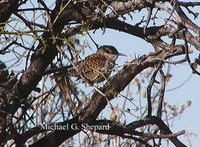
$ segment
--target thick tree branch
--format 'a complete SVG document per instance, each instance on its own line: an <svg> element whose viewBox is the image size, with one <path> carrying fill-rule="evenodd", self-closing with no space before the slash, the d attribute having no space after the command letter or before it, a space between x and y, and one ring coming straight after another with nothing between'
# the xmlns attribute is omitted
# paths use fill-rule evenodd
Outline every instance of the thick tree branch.
<svg viewBox="0 0 200 147"><path fill-rule="evenodd" d="M74 121L75 119L77 124L85 123L91 123L96 120L96 119L100 112L104 109L107 104L107 100L111 100L117 96L132 80L136 75L142 71L147 68L156 66L158 64L164 60L174 56L180 55L185 53L185 51L180 45L179 47L173 48L172 47L170 51L162 50L134 60L129 63L120 71L114 76L107 81L111 84L107 84L99 90L106 95L106 98L97 92L94 93L91 99L91 103L76 117L69 121L75 122ZM80 131L67 130L69 131L59 131L57 130L41 139L37 142L32 145L35 146L39 146L37 145L43 146L48 145L45 143L53 141L54 140L53 146L57 146L67 139L79 132ZM60 124L66 124L66 122L64 122Z"/></svg>
<svg viewBox="0 0 200 147"><path fill-rule="evenodd" d="M51 22L52 23L48 24L50 28L49 32L45 32L42 37L42 40L40 40L40 43L31 58L31 62L29 66L26 71L25 70L23 74L13 89L12 94L15 97L8 97L7 100L9 104L6 111L12 114L14 114L20 105L19 101L27 98L31 91L35 89L38 83L41 79L46 68L52 61L57 54L56 44L58 46L61 42L55 38L57 37L57 34L61 32L65 24L72 20L75 20L80 21L84 19L84 16L88 15L90 13L89 9L85 8L82 8L78 11L75 6L68 9L60 10L60 7L55 7L50 17L51 18Z"/></svg>
<svg viewBox="0 0 200 147"><path fill-rule="evenodd" d="M151 7L153 6L153 3L150 3L150 1L144 0L136 0L132 1L123 2L117 1L113 1L110 5L112 8L113 10L114 11L109 14L108 15L109 18L112 18L117 17L121 15L125 14L131 11L138 10L140 10L144 8Z"/></svg>
<svg viewBox="0 0 200 147"><path fill-rule="evenodd" d="M21 105L22 102L26 100L29 94L34 90L35 90L38 83L41 79L45 70L50 63L52 63L53 60L57 54L57 51L56 46L61 44L61 40L57 40L57 34L61 32L65 24L72 20L75 20L79 22L82 20L88 18L86 17L91 11L93 14L93 10L85 7L80 7L78 10L76 5L67 9L67 6L65 10L60 10L61 6L56 6L54 10L52 11L49 22L48 27L48 31L44 33L39 41L40 42L35 51L32 55L29 67L24 71L22 75L13 88L11 92L7 92L6 89L1 88L1 89L4 99L3 103L0 105L0 109L4 114L1 115L1 119L5 121L4 125L2 124L1 126L5 126L5 124L9 126L11 124L7 124L4 116L9 115L14 115L17 110ZM5 132L4 128L2 132L1 133L6 133ZM2 135L6 137L6 134ZM64 5L68 6L67 4Z"/></svg>
<svg viewBox="0 0 200 147"><path fill-rule="evenodd" d="M177 4L175 1L175 9L178 14L180 17L182 21L182 23L180 23L189 29L193 30L193 31L199 35L200 35L200 27L191 21L184 12L180 6L178 2Z"/></svg>
<svg viewBox="0 0 200 147"><path fill-rule="evenodd" d="M1 132L0 139L0 143L4 141L6 137L6 131L5 133L7 123L6 112L4 108L5 108L6 102L6 95L8 95L10 91L8 90L11 90L7 87L10 87L11 83L11 81L9 85L9 83L7 83L6 88L3 86L0 87L0 102L1 100L0 109L0 134ZM13 13L16 12L16 11L19 6L18 4L19 0L10 0L8 1L1 1L0 4L0 31L1 33L4 29L4 25L5 26L8 20ZM6 53L6 48L0 50L0 53ZM1 82L3 82L2 80ZM7 82L9 82L8 80ZM14 85L14 82L13 83Z"/></svg>
<svg viewBox="0 0 200 147"><path fill-rule="evenodd" d="M197 37L193 36L189 31L184 29L178 30L172 25L170 24L163 25L161 26L149 27L146 29L146 33L144 33L144 28L136 25L134 26L123 21L117 19L111 18L107 18L109 19L104 19L104 23L102 24L98 22L98 20L93 21L95 22L91 22L91 28L89 29L97 29L106 26L106 28L108 28L121 31L129 34L135 36L139 37L153 44L155 44L161 48L162 48L168 44L165 44L165 45L161 42L160 38L167 35L169 38L173 38L174 35L177 39L183 39L184 41L184 34L187 41L189 43L195 47L196 49L200 50L200 42L199 42ZM70 28L64 33L62 35L67 37L69 34L80 33L80 31L82 27L82 25L78 25L78 26L71 28ZM170 48L172 47L167 47Z"/></svg>
<svg viewBox="0 0 200 147"><path fill-rule="evenodd" d="M144 32L144 28L126 23L117 19L121 15L125 14L128 12L154 6L154 3L144 0L136 0L132 2L126 2L114 1L108 4L112 7L112 12L105 17L101 17L95 12L96 8L88 1L80 2L73 4L68 1L65 4L58 0L56 6L52 12L47 27L49 30L45 32L39 40L39 44L32 55L29 67L25 70L20 78L13 88L11 92L0 86L1 95L4 101L0 108L1 112L5 114L1 115L4 121L8 114L14 115L24 100L26 100L30 93L37 88L36 86L41 79L47 67L53 60L57 54L57 46L61 45L62 42L58 39L58 37L65 25L72 21L82 24L90 19L89 28L90 30L97 29L102 27L109 28L125 32L132 35L142 38L151 43L156 47L160 49L165 49L134 60L128 64L116 75L109 79L109 84L104 85L100 90L107 96L105 97L97 92L93 94L91 103L77 116L70 120L59 124L62 125L75 122L79 124L84 123L91 123L96 120L100 112L104 109L107 104L107 100L112 100L131 82L134 77L146 68L153 67L161 63L164 63L164 60L185 53L184 45L169 45L160 39L163 36L175 37L179 39L183 39L200 50L200 41L195 37L186 29L180 29L168 24L156 27L147 27ZM40 145L45 146L47 142L52 146L58 145L67 139L81 131L67 130L69 131L55 131L46 136L32 145L35 146ZM6 4L0 2L0 7L5 6L6 9L0 9L0 27L4 26L9 17L17 8L18 1L13 0ZM175 8L180 17L172 13L172 15L177 22L194 31L198 31L194 33L199 33L199 28L198 26L192 24L183 13L179 6ZM40 133L40 130L37 128L23 134L19 137L18 144L22 144L33 135ZM76 33L80 33L83 25L71 28L68 31L67 37ZM155 6L166 11L170 14L174 11L162 5L164 4L156 2ZM176 146L180 145L180 142L174 136L170 139ZM166 134L171 134L171 131L162 124L160 126ZM7 122L5 120L4 131ZM2 14L6 13L5 18ZM29 136L23 139L25 135Z"/></svg>
<svg viewBox="0 0 200 147"><path fill-rule="evenodd" d="M16 12L18 7L19 7L18 2L19 4L19 0L11 0L5 1L6 0L0 2L0 31L4 29L3 28L5 25L7 21L14 12Z"/></svg>

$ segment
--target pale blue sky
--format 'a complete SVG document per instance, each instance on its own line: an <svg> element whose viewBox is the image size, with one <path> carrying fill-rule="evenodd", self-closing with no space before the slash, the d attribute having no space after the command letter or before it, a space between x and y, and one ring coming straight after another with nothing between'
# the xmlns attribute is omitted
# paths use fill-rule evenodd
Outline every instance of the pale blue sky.
<svg viewBox="0 0 200 147"><path fill-rule="evenodd" d="M180 119L175 119L175 125L171 129L175 132L185 129L189 131L186 133L192 133L197 134L197 137L193 136L190 138L193 146L196 147L200 145L200 129L199 125L200 121L200 117L198 117L198 113L200 113L200 107L198 106L200 103L199 89L200 77L196 75L192 75L189 81L188 81L182 86L174 90L166 92L165 100L170 102L172 104L180 106L189 100L193 101L191 107L186 110ZM117 48L119 52L123 52L128 56L127 58L121 57L117 60L117 64L121 65L128 60L126 59L134 58L135 56L139 56L153 51L152 45L139 38L120 32L108 29L103 35L101 30L95 32L95 34L90 33L90 35L94 37L94 40L100 45L104 45L106 44L113 45ZM182 65L171 65L173 76L171 80L167 85L167 89L172 89L180 85L189 78L191 74L191 70L187 64ZM147 15L145 11L141 11L139 16L134 18L134 20L128 22L138 22L143 15ZM9 57L0 55L1 60L7 61L9 59L13 57ZM180 138L185 144L189 146L187 139L182 136L178 138ZM88 53L91 53L95 51L95 46L89 41L93 51L89 50ZM200 18L195 20L196 24L200 25ZM194 55L191 55L194 57L198 55L194 48L192 48L194 51ZM199 12L199 6L196 10L196 12ZM160 19L161 18L165 16L160 15ZM162 22L157 22L160 24Z"/></svg>
<svg viewBox="0 0 200 147"><path fill-rule="evenodd" d="M200 77L194 74L193 74L189 81L188 81L182 86L174 90L173 90L166 92L165 100L170 102L171 104L178 105L179 107L183 104L186 104L187 101L190 100L192 101L192 105L188 108L186 110L180 119L176 119L174 125L174 127L170 128L175 132L177 132L181 130L186 129L188 130L187 133L194 133L199 136L196 136L198 137L192 136L191 140L192 144L194 147L199 145L200 135L200 127L198 127L200 122L200 117L198 117L198 113L200 113L200 109L198 105L200 104L200 97L198 92L199 88L198 86L200 82ZM97 43L101 45L106 44L111 44L117 47L118 51L121 52L125 53L129 57L134 57L136 54L136 57L140 55L147 54L153 50L152 46L148 43L139 38L133 37L124 33L123 33L116 31L111 30L107 30L105 34L101 35L102 32L100 30L99 34L91 35L96 37L95 38L97 42ZM171 67L173 76L169 83L168 84L166 89L172 89L177 87L184 83L190 76L191 74L191 70L187 64L183 64L185 65L172 65ZM118 64L121 65L128 59L126 58L119 58L118 60ZM182 137L179 137L183 142L189 146L188 142L185 137L181 136Z"/></svg>

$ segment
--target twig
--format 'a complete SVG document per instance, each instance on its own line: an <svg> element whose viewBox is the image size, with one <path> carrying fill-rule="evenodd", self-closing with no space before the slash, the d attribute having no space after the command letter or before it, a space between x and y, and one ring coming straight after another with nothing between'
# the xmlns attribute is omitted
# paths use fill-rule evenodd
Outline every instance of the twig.
<svg viewBox="0 0 200 147"><path fill-rule="evenodd" d="M157 112L157 116L161 118L162 114L163 102L164 98L165 88L166 81L164 73L162 70L163 69L158 70L160 71L161 81L161 85L159 97L158 106Z"/></svg>
<svg viewBox="0 0 200 147"><path fill-rule="evenodd" d="M148 112L147 116L151 116L152 115L152 111L151 96L151 92L153 84L157 82L156 79L155 80L157 74L159 70L162 65L162 63L160 63L157 67L152 76L148 85L147 90L147 96L148 108Z"/></svg>

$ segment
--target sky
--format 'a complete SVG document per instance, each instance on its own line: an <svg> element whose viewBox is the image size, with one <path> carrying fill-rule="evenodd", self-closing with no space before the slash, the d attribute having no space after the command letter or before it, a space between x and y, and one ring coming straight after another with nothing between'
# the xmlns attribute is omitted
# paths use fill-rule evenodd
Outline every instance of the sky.
<svg viewBox="0 0 200 147"><path fill-rule="evenodd" d="M183 104L186 104L189 99L192 103L193 104L191 106L185 110L181 117L177 117L180 119L176 119L174 125L171 129L175 132L185 129L188 130L185 132L189 135L194 133L195 134L190 137L192 144L194 147L199 145L200 135L200 126L199 128L200 117L197 116L200 111L199 105L200 101L199 93L198 92L199 88L198 86L200 82L200 78L198 75L192 74L192 77L191 75L192 71L191 70L187 64L183 64L185 65L172 65L171 69L173 77L172 78L168 84L166 89L170 91L167 91L164 99L172 104L180 106L179 107ZM140 55L147 54L153 50L152 46L139 38L130 36L126 34L111 30L109 30L103 35L91 35L97 37L97 41L100 45L107 44L115 45L119 52L122 52L129 56L127 57L129 58L119 58L118 60L118 64L120 65L128 60L134 57L134 55L138 56ZM190 145L186 137L180 136L182 137L179 137L183 142L189 146L191 146ZM190 77L189 81L186 80Z"/></svg>
<svg viewBox="0 0 200 147"><path fill-rule="evenodd" d="M186 135L180 136L180 140L185 144L190 147L190 144L186 136L191 135L190 141L194 147L200 146L200 129L199 125L200 121L200 117L198 117L198 113L200 113L200 107L198 106L200 103L200 97L198 92L199 88L198 86L200 82L200 76L193 74L191 70L187 64L183 64L181 65L172 65L171 70L173 77L167 85L167 91L164 99L172 104L180 106L186 103L189 99L192 103L191 106L185 110L181 117L176 119L173 127L171 128L173 132L177 132L181 130L186 129ZM136 56L136 57L153 52L153 48L150 44L143 40L139 38L120 32L108 29L104 32L98 29L94 35L91 31L90 34L96 42L97 44L102 45L112 45L116 47L118 51L123 53L127 55L127 57L121 57L117 60L117 64L122 65L127 61L129 61ZM96 51L96 47L89 38L90 37L86 36L86 40L90 43L92 50L85 51L89 54ZM138 17L134 17L134 20L130 20L127 22L134 23L139 21L143 15L147 15L145 11L141 11ZM194 54L190 56L193 58L199 54L193 47ZM200 25L200 18L194 20L196 24ZM8 57L4 57L0 55L1 60L8 60ZM199 8L193 10L199 13ZM165 16L160 15L161 20ZM156 23L160 24L163 22L158 22Z"/></svg>
<svg viewBox="0 0 200 147"><path fill-rule="evenodd" d="M200 121L200 117L198 117L198 113L200 113L200 109L199 105L200 103L199 88L200 78L197 74L192 74L192 71L187 63L186 64L176 65L171 65L171 72L173 76L169 83L167 85L167 91L165 94L165 100L179 107L184 104L190 101L192 102L191 106L185 110L183 114L175 120L174 126L172 127L172 131L177 132L181 130L186 130L186 134L178 138L189 147L191 146L195 147L200 145L200 129L199 125ZM124 53L129 56L126 58L118 58L118 64L120 65L128 60L130 61L131 58L137 57L141 55L147 54L153 51L153 47L145 41L139 38L118 31L107 29L105 33L98 31L94 33L90 33L91 36L93 36L96 43L100 45L109 44L114 45L119 51ZM190 55L192 61L196 57L198 57L198 52L195 48L191 47L194 53ZM133 20L132 23L138 22L134 20L136 20L141 18L146 12L141 12L140 16L139 16ZM198 25L200 24L200 16L198 19L193 21ZM199 8L193 9L196 12L200 12ZM164 17L164 14L160 14L160 17ZM162 23L161 21L157 24Z"/></svg>

